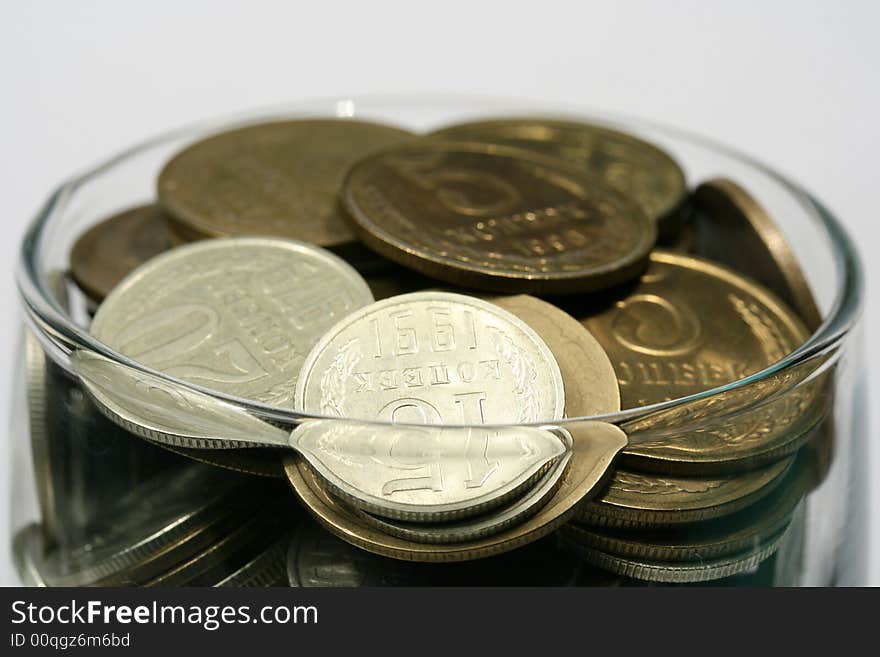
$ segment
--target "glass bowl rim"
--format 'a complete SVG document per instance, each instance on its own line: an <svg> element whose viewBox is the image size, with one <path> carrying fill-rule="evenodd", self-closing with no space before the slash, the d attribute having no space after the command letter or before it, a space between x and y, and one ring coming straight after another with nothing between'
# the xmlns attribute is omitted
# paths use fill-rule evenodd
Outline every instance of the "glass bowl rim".
<svg viewBox="0 0 880 657"><path fill-rule="evenodd" d="M807 340L792 352L762 370L728 383L671 400L595 416L572 417L528 423L532 426L565 425L589 421L619 423L665 411L751 385L819 356L836 351L862 313L864 282L861 261L853 242L836 217L817 199L796 183L750 156L709 138L649 120L572 104L460 94L412 94L408 95L376 94L353 98L337 97L305 99L278 106L263 107L192 122L161 133L127 148L61 183L49 196L28 227L21 241L16 280L28 323L43 347L55 355L55 361L69 368L68 351L62 344L70 343L140 372L155 376L171 385L200 392L268 419L292 425L313 418L381 425L390 423L376 420L319 415L271 405L217 391L173 377L148 367L111 349L74 324L50 291L46 277L39 269L37 259L46 227L76 189L121 162L169 140L225 127L234 127L257 120L315 117L331 118L333 114L325 109L318 111L306 107L337 107L336 117L358 119L354 112L338 111L358 103L403 106L441 107L445 105L467 103L475 108L502 107L512 115L538 115L606 124L618 129L631 125L649 127L724 154L762 172L796 198L819 225L829 242L840 282L830 309L820 325Z"/></svg>

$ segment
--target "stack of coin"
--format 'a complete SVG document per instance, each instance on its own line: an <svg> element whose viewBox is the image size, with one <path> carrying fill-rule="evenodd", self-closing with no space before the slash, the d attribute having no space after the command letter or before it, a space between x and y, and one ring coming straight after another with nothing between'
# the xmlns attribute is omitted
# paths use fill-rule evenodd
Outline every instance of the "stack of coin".
<svg viewBox="0 0 880 657"><path fill-rule="evenodd" d="M448 126L426 135L357 120L302 119L251 125L206 137L176 154L158 175L156 201L101 222L81 237L71 253L71 277L96 307L91 334L142 366L197 386L186 388L110 361L76 360L90 402L128 432L196 460L247 473L283 477L317 521L353 547L342 547L305 520L292 530L260 513L138 583L256 585L278 582L289 542L290 583L304 586L337 569L353 582L404 583L444 579L403 561L465 561L509 551L512 564L531 542L557 542L585 563L576 579L584 583L736 581L766 573L801 498L833 459L833 427L827 419L832 381L827 359L808 360L707 397L702 394L770 368L802 344L822 319L795 258L770 216L733 180L708 180L689 193L685 173L670 154L643 139L605 126L536 117L512 117ZM493 581L488 560L463 567L466 583ZM301 421L247 407L247 401L329 419ZM210 390L243 401L245 407L211 397ZM20 560L34 580L36 559Z"/></svg>

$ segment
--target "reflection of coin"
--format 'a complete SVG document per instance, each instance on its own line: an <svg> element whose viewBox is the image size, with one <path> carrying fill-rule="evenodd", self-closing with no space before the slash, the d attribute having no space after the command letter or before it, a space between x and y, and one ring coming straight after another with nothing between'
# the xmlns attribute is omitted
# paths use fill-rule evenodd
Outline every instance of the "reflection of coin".
<svg viewBox="0 0 880 657"><path fill-rule="evenodd" d="M218 134L191 145L166 164L159 177L158 190L160 202L182 232L198 237L237 235L268 235L296 239L323 246L335 246L356 240L337 210L337 193L345 172L355 161L372 151L410 138L410 133L392 127L358 121L318 119L258 124Z"/></svg>
<svg viewBox="0 0 880 657"><path fill-rule="evenodd" d="M576 516L579 521L593 525L619 527L664 526L706 520L723 516L744 508L770 492L779 483L791 464L791 458L763 469L741 474L710 478L678 477L642 474L619 469L615 470L608 485L596 499L581 505Z"/></svg>
<svg viewBox="0 0 880 657"><path fill-rule="evenodd" d="M698 253L746 274L751 278L761 283L794 308L809 329L814 331L821 323L822 319L808 284L795 255L781 231L760 205L742 188L731 180L720 178L701 184L694 193L694 203L697 209L695 219L698 236Z"/></svg>
<svg viewBox="0 0 880 657"><path fill-rule="evenodd" d="M166 374L221 391L279 406L292 406L295 382L306 353L331 324L347 314L373 300L364 280L348 265L323 249L296 242L269 238L235 238L204 241L180 247L155 258L125 279L102 303L90 329L97 338L126 355Z"/></svg>
<svg viewBox="0 0 880 657"><path fill-rule="evenodd" d="M342 199L362 240L387 257L447 282L503 292L576 292L600 289L632 278L643 268L656 236L656 228L637 204L561 161L517 149L482 144L444 144L425 141L391 150L363 159L351 169L342 189Z"/></svg>
<svg viewBox="0 0 880 657"><path fill-rule="evenodd" d="M171 248L178 241L173 234L162 211L156 205L147 205L123 212L95 226L81 236L74 245L70 257L72 274L76 282L92 299L101 300L129 273L151 258Z"/></svg>
<svg viewBox="0 0 880 657"><path fill-rule="evenodd" d="M806 481L806 468L798 467L772 492L751 506L737 513L713 521L653 530L629 531L588 527L571 523L560 530L567 538L594 549L628 558L655 561L705 561L743 552L754 545L765 543L786 529L797 505L803 497Z"/></svg>
<svg viewBox="0 0 880 657"><path fill-rule="evenodd" d="M795 349L808 337L806 329L794 313L766 291L724 267L683 255L657 251L651 255L652 264L629 295L608 309L583 321L607 352L617 373L624 409L685 396L734 381L768 367ZM625 452L625 462L640 469L694 473L756 466L779 457L815 423L815 384L781 397L777 403L721 422L712 412L722 405L745 407L759 400L757 387L732 392L733 401L723 394L697 403L679 418L693 425L676 431L662 430L663 417L643 420L637 428L644 438L638 439L634 427L626 427L633 443ZM786 388L782 380L764 394Z"/></svg>
<svg viewBox="0 0 880 657"><path fill-rule="evenodd" d="M477 516L457 521L440 523L406 522L384 519L361 509L358 514L361 519L389 534L422 543L458 543L474 540L500 532L519 523L538 512L556 491L571 458L571 453L566 453L556 460L528 492L504 505ZM558 430L564 435L567 450L571 449L571 437L563 430ZM510 428L510 431L522 432L527 427Z"/></svg>
<svg viewBox="0 0 880 657"><path fill-rule="evenodd" d="M509 296L490 298L492 302L515 315L536 331L552 352L560 368L565 390L565 412L569 418L598 415L620 411L620 396L615 372L604 350L592 335L576 320L552 304L528 295Z"/></svg>
<svg viewBox="0 0 880 657"><path fill-rule="evenodd" d="M540 477L565 453L566 447L560 437L549 431L533 427L503 427L495 429L442 427L380 426L335 420L315 420L302 423L290 436L290 442L330 486L333 492L358 508L382 517L419 522L441 522L478 515L518 497Z"/></svg>
<svg viewBox="0 0 880 657"><path fill-rule="evenodd" d="M466 141L489 142L534 150L566 161L637 201L649 217L664 224L673 223L675 212L683 201L686 191L684 174L681 168L666 152L634 136L599 125L534 117L522 117L474 122L446 127L433 133L438 138Z"/></svg>
<svg viewBox="0 0 880 657"><path fill-rule="evenodd" d="M352 509L328 492L321 481L300 457L291 457L285 460L285 469L289 482L311 514L330 531L348 542L372 552L408 561L447 562L477 559L508 551L535 541L557 528L571 516L577 504L596 492L604 478L612 461L626 443L626 437L620 429L612 425L595 422L583 422L566 425L574 440L570 463L554 495L538 512L524 521L499 533L475 540L446 544L427 544L392 536L365 523Z"/></svg>
<svg viewBox="0 0 880 657"><path fill-rule="evenodd" d="M354 312L328 330L306 359L297 386L297 408L305 412L352 418L423 424L486 424L525 423L562 418L564 399L563 383L555 358L539 336L519 319L491 303L463 295L437 292L424 292L393 297Z"/></svg>

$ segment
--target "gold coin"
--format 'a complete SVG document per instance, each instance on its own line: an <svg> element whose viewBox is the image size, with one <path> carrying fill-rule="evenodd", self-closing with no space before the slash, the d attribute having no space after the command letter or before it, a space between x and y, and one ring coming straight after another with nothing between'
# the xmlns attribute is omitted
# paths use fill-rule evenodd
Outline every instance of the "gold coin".
<svg viewBox="0 0 880 657"><path fill-rule="evenodd" d="M604 478L613 459L626 442L626 436L616 427L604 423L588 422L570 427L574 443L570 463L553 497L536 513L520 524L490 536L459 543L433 544L421 543L390 535L369 525L344 503L328 492L318 477L300 457L292 456L285 459L285 469L289 482L308 510L323 526L343 540L371 552L407 561L442 562L464 561L502 553L537 540L557 528L570 517L578 503L595 493Z"/></svg>
<svg viewBox="0 0 880 657"><path fill-rule="evenodd" d="M738 513L708 522L650 530L629 531L617 529L605 529L569 523L559 531L564 537L591 548L626 558L656 561L706 561L745 551L753 545L765 543L786 529L798 504L803 498L807 482L807 468L801 464L794 467L779 486L764 498Z"/></svg>
<svg viewBox="0 0 880 657"><path fill-rule="evenodd" d="M729 179L719 178L701 184L694 193L695 218L698 235L698 253L748 275L765 286L796 310L808 328L813 331L821 324L822 318L806 279L790 246L779 228L757 201L739 185Z"/></svg>
<svg viewBox="0 0 880 657"><path fill-rule="evenodd" d="M431 136L450 140L494 143L529 149L564 160L636 201L648 216L664 226L660 232L666 232L666 225L675 225L678 211L685 199L686 183L683 170L669 154L657 147L632 135L594 124L534 117L522 117L473 122L451 126L435 131Z"/></svg>
<svg viewBox="0 0 880 657"><path fill-rule="evenodd" d="M173 247L179 240L170 228L166 217L159 207L151 204L125 211L98 224L82 235L74 245L70 256L72 276L80 288L95 301L100 301L129 273L151 258Z"/></svg>
<svg viewBox="0 0 880 657"><path fill-rule="evenodd" d="M315 119L263 123L220 133L189 146L165 165L158 179L159 200L181 233L191 238L239 235L266 235L290 238L330 247L355 241L355 237L338 211L337 193L345 172L355 161L373 151L412 138L411 133L390 126L351 120Z"/></svg>
<svg viewBox="0 0 880 657"><path fill-rule="evenodd" d="M652 526L667 526L702 521L725 516L745 508L773 490L782 480L792 463L793 457L762 469L741 474L704 478L661 476L616 469L608 485L596 498L581 505L575 515L577 521L590 525L627 528L638 528Z"/></svg>
<svg viewBox="0 0 880 657"><path fill-rule="evenodd" d="M499 292L547 292L566 293L596 290L634 278L644 267L656 237L656 228L635 202L563 162L527 151L486 144L460 144L424 141L392 149L363 159L350 170L342 189L342 201L363 241L390 259L446 282Z"/></svg>
<svg viewBox="0 0 880 657"><path fill-rule="evenodd" d="M624 409L683 397L741 379L774 364L806 340L809 333L797 316L771 293L730 270L700 259L658 250L651 255L651 265L628 295L583 322L608 353L617 374ZM810 363L777 374L750 385L631 422L623 427L631 439L622 462L629 467L655 472L700 475L746 469L764 465L794 451L829 407L821 401L821 381L802 383L820 364Z"/></svg>
<svg viewBox="0 0 880 657"><path fill-rule="evenodd" d="M568 314L549 303L528 295L488 298L488 300L518 317L535 330L552 352L560 368L564 385L566 413L568 417L583 417L617 412L620 408L620 396L615 372L608 357L602 347L584 326Z"/></svg>

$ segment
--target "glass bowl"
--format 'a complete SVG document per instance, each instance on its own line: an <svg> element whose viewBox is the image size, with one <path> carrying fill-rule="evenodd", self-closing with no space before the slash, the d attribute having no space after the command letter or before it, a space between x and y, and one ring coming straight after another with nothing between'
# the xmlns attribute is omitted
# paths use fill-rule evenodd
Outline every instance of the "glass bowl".
<svg viewBox="0 0 880 657"><path fill-rule="evenodd" d="M88 334L92 304L69 279L69 255L76 239L93 225L122 210L154 201L157 172L174 153L204 135L233 126L282 118L321 117L365 119L425 132L447 124L488 117L539 115L590 121L631 133L664 148L683 166L690 189L707 179L725 176L745 187L775 221L800 264L823 318L807 341L765 369L728 384L684 397L608 415L560 420L551 427L590 443L597 424L622 427L633 445L694 434L718 435L778 418L803 395L822 399L821 408L804 434L798 463L809 461L802 498L770 550L744 574L722 580L729 583L801 585L859 584L865 580L865 460L867 427L859 325L863 286L857 251L835 217L805 190L749 157L690 133L640 120L558 105L450 97L370 97L302 102L199 123L148 140L63 183L50 196L23 238L17 276L26 328L20 343L12 432L18 458L14 471L17 500L13 515L16 557L24 582L39 580L33 565L21 556L25 542L41 555L51 552L61 572L72 571L84 547L103 543L96 531L124 498L164 475L188 467L192 459L223 465L223 456L180 447L169 451L135 437L95 411L71 355L78 353L94 354L183 395L205 395L221 406L287 429L320 418L216 392L151 370L111 349ZM320 492L309 487L307 470L300 471L287 459L287 469L297 495L304 499L320 522L350 542L375 552L376 545L354 536L342 513L326 504L316 513ZM602 484L585 487L569 486L566 511L534 536L547 534L583 509ZM273 450L241 469L259 474L282 474L282 452ZM207 477L224 477L224 485L249 485L250 478L209 467ZM588 584L630 581L634 571L612 576L578 576ZM380 426L366 418L323 418L340 426ZM148 503L128 501L138 507L145 525L156 512ZM406 583L406 577L388 575L382 582ZM52 392L34 402L34 387ZM390 542L386 554L406 559ZM553 534L543 541L567 541ZM382 567L395 572L394 560ZM341 555L338 560L367 558Z"/></svg>

